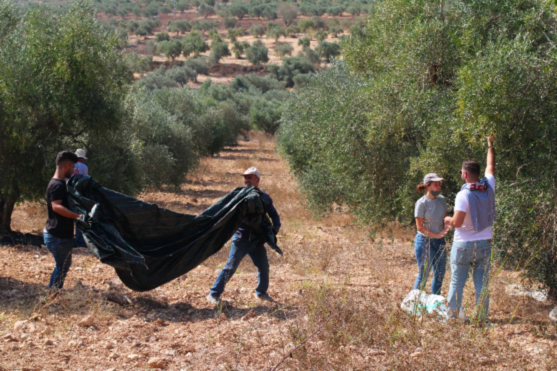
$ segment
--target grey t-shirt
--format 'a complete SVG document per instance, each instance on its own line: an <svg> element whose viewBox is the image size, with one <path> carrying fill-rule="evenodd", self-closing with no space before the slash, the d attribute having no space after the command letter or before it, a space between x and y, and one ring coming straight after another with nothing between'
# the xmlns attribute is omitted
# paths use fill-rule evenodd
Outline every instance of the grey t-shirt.
<svg viewBox="0 0 557 371"><path fill-rule="evenodd" d="M447 206L445 198L440 195L434 199L430 199L425 195L417 201L415 205L415 217L424 218L424 227L435 233L441 232L444 228L444 218L447 211Z"/></svg>

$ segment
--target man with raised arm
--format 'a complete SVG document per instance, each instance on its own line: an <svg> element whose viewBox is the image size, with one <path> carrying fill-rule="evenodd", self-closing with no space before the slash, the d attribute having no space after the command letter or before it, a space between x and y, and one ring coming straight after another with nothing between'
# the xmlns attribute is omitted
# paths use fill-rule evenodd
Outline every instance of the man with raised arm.
<svg viewBox="0 0 557 371"><path fill-rule="evenodd" d="M444 222L455 228L454 240L451 251L450 262L452 274L448 297L450 316L455 319L462 307L463 290L467 279L470 267L473 267L473 278L476 294L476 302L478 318L483 322L487 323L489 314L489 290L488 286L491 255L491 244L493 236L492 227L496 217L494 192L495 188L495 152L493 146L493 135L488 137L487 166L485 172L485 177L480 179L480 165L474 161L465 161L460 172L461 176L465 183L455 198L454 217L446 217Z"/></svg>
<svg viewBox="0 0 557 371"><path fill-rule="evenodd" d="M45 245L52 254L56 264L48 286L49 289L62 289L65 277L71 265L73 244L74 222L82 215L72 212L69 208L68 194L65 179L70 178L74 172L74 167L78 160L76 154L68 151L58 152L56 160L56 169L53 177L49 183L47 188L46 195L48 214L48 218L43 233Z"/></svg>
<svg viewBox="0 0 557 371"><path fill-rule="evenodd" d="M220 296L223 292L226 284L231 278L236 271L240 263L245 256L249 255L255 265L258 269L258 285L256 288L256 295L260 300L273 301L267 292L269 284L269 264L266 249L263 243L259 245L253 245L250 241L251 228L245 224L242 224L234 235L228 260L225 266L217 278L206 299L211 303L216 304L220 303ZM281 224L279 215L274 206L271 198L267 193L260 191L267 210L268 215L271 219L275 235L279 231ZM255 167L251 167L244 172L244 185L247 187L254 187L258 188L261 176L260 172Z"/></svg>

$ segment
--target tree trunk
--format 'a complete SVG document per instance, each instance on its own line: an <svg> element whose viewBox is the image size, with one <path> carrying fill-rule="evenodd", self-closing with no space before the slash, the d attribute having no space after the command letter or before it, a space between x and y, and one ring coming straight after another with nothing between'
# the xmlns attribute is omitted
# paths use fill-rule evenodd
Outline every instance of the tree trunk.
<svg viewBox="0 0 557 371"><path fill-rule="evenodd" d="M557 288L553 287L549 287L547 297L549 301L557 302Z"/></svg>
<svg viewBox="0 0 557 371"><path fill-rule="evenodd" d="M11 219L15 204L15 201L4 197L0 194L0 235L10 233L11 231Z"/></svg>

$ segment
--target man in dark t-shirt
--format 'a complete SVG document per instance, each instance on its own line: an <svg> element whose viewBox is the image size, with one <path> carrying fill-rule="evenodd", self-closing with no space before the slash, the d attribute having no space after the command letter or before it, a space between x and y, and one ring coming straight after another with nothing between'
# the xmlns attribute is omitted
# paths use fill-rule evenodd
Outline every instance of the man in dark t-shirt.
<svg viewBox="0 0 557 371"><path fill-rule="evenodd" d="M80 217L80 215L69 210L68 194L65 179L71 177L74 171L74 167L77 162L77 156L73 153L68 151L58 152L56 160L56 171L47 188L46 197L48 212L48 218L43 233L45 244L54 257L56 265L50 279L49 288L60 289L63 287L65 277L71 265L72 256L74 225L74 221Z"/></svg>
<svg viewBox="0 0 557 371"><path fill-rule="evenodd" d="M216 304L220 303L220 296L223 292L226 284L231 278L236 271L240 263L245 256L249 255L258 269L258 285L256 288L256 297L265 301L273 301L267 292L269 284L269 264L265 247L263 244L257 245L253 245L250 241L251 228L245 224L241 224L233 237L230 253L227 263L217 278L206 299L211 303ZM267 212L272 221L273 227L275 234L279 231L281 224L279 215L274 206L271 197L266 193L261 191L263 201L266 206ZM244 183L246 187L258 187L261 176L260 172L253 166L244 172Z"/></svg>

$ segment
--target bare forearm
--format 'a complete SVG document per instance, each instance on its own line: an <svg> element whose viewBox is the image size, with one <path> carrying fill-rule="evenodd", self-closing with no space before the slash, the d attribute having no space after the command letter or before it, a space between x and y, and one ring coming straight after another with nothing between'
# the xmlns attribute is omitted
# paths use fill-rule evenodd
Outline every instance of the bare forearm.
<svg viewBox="0 0 557 371"><path fill-rule="evenodd" d="M492 134L488 139L487 163L485 174L488 175L495 175L495 151L493 146L493 142L494 138Z"/></svg>
<svg viewBox="0 0 557 371"><path fill-rule="evenodd" d="M76 213L75 213L70 210L64 206L60 204L52 204L52 207L53 211L62 216L72 219L76 219L81 215Z"/></svg>
<svg viewBox="0 0 557 371"><path fill-rule="evenodd" d="M422 226L421 228L418 228L418 232L428 237L436 238L440 238L440 235L442 234L434 232Z"/></svg>

